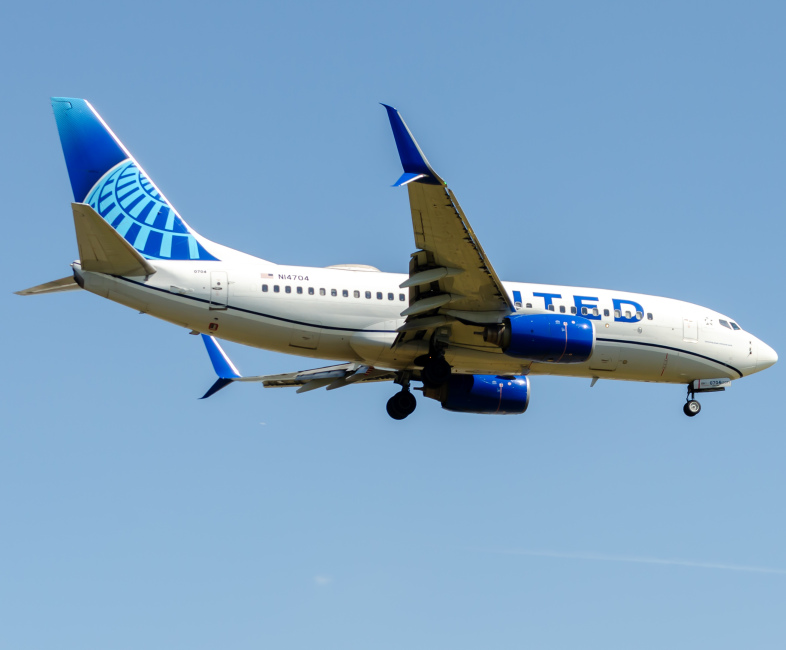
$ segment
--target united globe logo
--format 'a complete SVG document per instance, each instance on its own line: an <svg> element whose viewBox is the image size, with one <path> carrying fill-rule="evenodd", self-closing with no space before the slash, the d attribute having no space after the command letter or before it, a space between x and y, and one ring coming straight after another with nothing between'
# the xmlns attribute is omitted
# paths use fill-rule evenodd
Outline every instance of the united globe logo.
<svg viewBox="0 0 786 650"><path fill-rule="evenodd" d="M192 260L216 260L197 241L171 206L156 189L141 169L132 160L125 160L107 172L88 194L86 202L94 209L122 236L147 259Z"/></svg>

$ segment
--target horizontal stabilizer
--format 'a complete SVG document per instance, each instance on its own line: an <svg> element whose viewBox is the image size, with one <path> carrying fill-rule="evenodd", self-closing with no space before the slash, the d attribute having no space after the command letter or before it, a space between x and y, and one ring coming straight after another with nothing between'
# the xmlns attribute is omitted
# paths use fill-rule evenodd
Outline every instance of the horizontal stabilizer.
<svg viewBox="0 0 786 650"><path fill-rule="evenodd" d="M82 270L120 276L150 276L157 270L99 214L89 205L81 203L71 203Z"/></svg>
<svg viewBox="0 0 786 650"><path fill-rule="evenodd" d="M71 291L80 289L80 287L75 281L72 275L68 277L38 285L27 289L15 292L18 295L37 295Z"/></svg>

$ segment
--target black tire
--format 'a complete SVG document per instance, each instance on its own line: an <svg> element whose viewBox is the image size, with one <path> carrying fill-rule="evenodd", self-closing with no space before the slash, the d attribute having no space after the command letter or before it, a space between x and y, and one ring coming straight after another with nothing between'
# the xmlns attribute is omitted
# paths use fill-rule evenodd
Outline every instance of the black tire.
<svg viewBox="0 0 786 650"><path fill-rule="evenodd" d="M401 420L407 417L406 414L401 412L398 408L396 402L395 395L388 400L386 407L387 412L389 416L395 420Z"/></svg>
<svg viewBox="0 0 786 650"><path fill-rule="evenodd" d="M428 388L437 388L443 385L449 380L451 372L451 367L447 361L441 357L437 357L429 360L426 364L421 372L421 378L424 384Z"/></svg>
<svg viewBox="0 0 786 650"><path fill-rule="evenodd" d="M405 390L400 392L396 395L398 406L401 412L406 413L406 415L410 415L417 408L417 401L414 395L407 390Z"/></svg>
<svg viewBox="0 0 786 650"><path fill-rule="evenodd" d="M695 400L690 400L684 405L683 410L685 414L689 417L694 417L701 411L701 406L699 402Z"/></svg>
<svg viewBox="0 0 786 650"><path fill-rule="evenodd" d="M400 420L404 419L410 415L416 408L417 402L414 396L407 390L403 390L393 395L388 401L386 407L388 413L393 419Z"/></svg>

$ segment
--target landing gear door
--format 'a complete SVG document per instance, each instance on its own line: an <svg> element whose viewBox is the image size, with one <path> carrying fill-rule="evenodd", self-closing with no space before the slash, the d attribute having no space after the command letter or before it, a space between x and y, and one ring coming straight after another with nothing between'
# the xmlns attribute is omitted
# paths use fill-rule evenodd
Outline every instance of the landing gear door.
<svg viewBox="0 0 786 650"><path fill-rule="evenodd" d="M684 318L683 339L687 342L698 342L698 323L696 319Z"/></svg>
<svg viewBox="0 0 786 650"><path fill-rule="evenodd" d="M213 271L210 275L211 280L210 289L210 303L209 308L212 310L222 310L227 308L228 298L228 287L227 272L221 271Z"/></svg>

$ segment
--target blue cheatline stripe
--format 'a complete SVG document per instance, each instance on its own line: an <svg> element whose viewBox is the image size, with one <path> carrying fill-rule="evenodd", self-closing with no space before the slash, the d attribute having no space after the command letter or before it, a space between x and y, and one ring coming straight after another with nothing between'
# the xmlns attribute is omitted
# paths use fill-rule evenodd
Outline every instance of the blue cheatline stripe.
<svg viewBox="0 0 786 650"><path fill-rule="evenodd" d="M396 330L375 330L341 327L318 325L308 322L285 318L251 310L228 305L226 310L233 310L273 320L320 329L336 331L382 333L397 333ZM734 367L728 364L704 355L674 347L663 345L617 339L603 338L596 338L596 341L625 344L664 349L692 355L731 369L741 377L744 377L743 373ZM172 293L165 289L149 286L122 276L113 276L120 280L136 285L145 289L160 292L171 296L211 305L211 300L196 297Z"/></svg>
<svg viewBox="0 0 786 650"><path fill-rule="evenodd" d="M254 315L273 320L311 327L317 329L352 332L385 333L391 333L396 334L396 330L366 329L339 327L313 324L308 322L289 319L239 307L228 305L226 309ZM148 290L155 291L179 298L185 299L206 304L211 304L211 300L179 294L175 294L165 289L157 287L149 286L122 276L111 276L118 279L138 286Z"/></svg>
<svg viewBox="0 0 786 650"><path fill-rule="evenodd" d="M596 341L607 342L622 344L636 345L646 347L658 348L687 354L704 359L728 368L738 374L740 378L744 376L742 372L730 365L702 354L679 348L658 344L607 338L596 338Z"/></svg>

